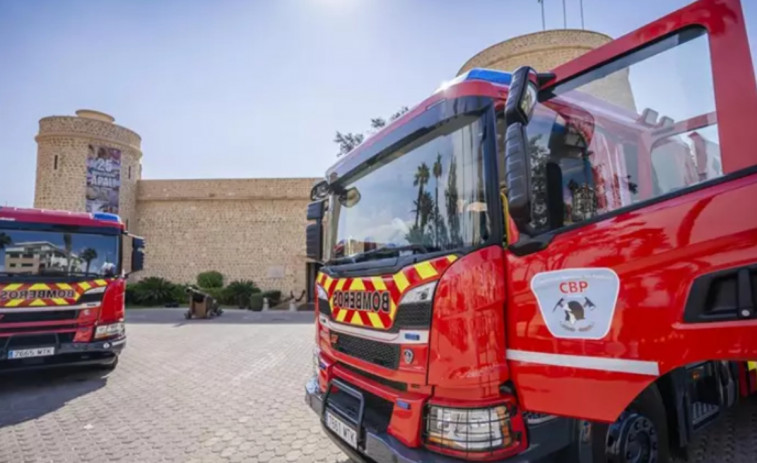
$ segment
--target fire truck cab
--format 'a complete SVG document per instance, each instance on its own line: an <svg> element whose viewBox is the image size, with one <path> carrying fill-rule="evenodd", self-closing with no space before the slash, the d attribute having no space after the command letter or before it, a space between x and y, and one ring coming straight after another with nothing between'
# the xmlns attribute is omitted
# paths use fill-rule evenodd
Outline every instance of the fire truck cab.
<svg viewBox="0 0 757 463"><path fill-rule="evenodd" d="M127 234L119 216L108 213L81 213L0 207L0 374L23 370L74 365L92 365L113 370L126 343L124 294L127 274L142 270L144 239ZM131 267L128 273L122 268L125 249L131 248Z"/></svg>
<svg viewBox="0 0 757 463"><path fill-rule="evenodd" d="M308 215L308 255L323 263L316 280L317 312L313 378L306 386L306 401L321 418L326 435L357 461L501 461L660 462L684 455L692 436L757 389L757 312L757 216L748 205L757 193L757 132L751 127L757 118L757 93L744 21L739 0L701 0L546 73L523 67L510 73L475 68L451 82L335 164L313 189Z"/></svg>

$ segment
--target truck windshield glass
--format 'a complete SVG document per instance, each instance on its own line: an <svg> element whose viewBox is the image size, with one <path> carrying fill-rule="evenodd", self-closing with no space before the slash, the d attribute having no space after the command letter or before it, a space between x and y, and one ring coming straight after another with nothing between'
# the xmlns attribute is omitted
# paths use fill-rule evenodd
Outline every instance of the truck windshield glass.
<svg viewBox="0 0 757 463"><path fill-rule="evenodd" d="M31 277L108 277L115 276L119 271L118 236L52 231L43 231L0 228L0 279Z"/></svg>
<svg viewBox="0 0 757 463"><path fill-rule="evenodd" d="M723 175L708 41L704 30L688 29L558 86L548 93L543 91L526 131L532 171L532 228L538 231L578 223L623 207L671 193ZM554 197L562 199L560 207L555 207Z"/></svg>
<svg viewBox="0 0 757 463"><path fill-rule="evenodd" d="M341 187L342 192L331 196L328 219L329 229L326 248L327 258L331 260L362 255L366 258L385 257L387 252L425 253L480 245L488 239L490 226L486 198L485 138L487 134L483 116L466 116L445 124L434 131L395 152L346 181Z"/></svg>

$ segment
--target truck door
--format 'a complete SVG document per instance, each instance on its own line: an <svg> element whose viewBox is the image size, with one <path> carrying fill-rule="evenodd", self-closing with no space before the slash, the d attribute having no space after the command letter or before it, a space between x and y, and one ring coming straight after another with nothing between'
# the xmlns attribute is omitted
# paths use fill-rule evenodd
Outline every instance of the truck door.
<svg viewBox="0 0 757 463"><path fill-rule="evenodd" d="M508 358L515 386L524 409L610 422L647 386L674 369L693 362L720 359L757 359L757 215L754 204L757 193L757 128L757 95L742 11L738 0L702 0L664 17L556 69L554 79L539 87L536 105L525 131L530 161L530 218L519 224L519 236L508 252Z"/></svg>

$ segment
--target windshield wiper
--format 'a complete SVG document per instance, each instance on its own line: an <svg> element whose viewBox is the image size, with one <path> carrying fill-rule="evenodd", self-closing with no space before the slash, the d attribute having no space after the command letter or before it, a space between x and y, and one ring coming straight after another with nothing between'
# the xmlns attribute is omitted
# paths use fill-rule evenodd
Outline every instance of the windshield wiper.
<svg viewBox="0 0 757 463"><path fill-rule="evenodd" d="M26 276L33 275L30 273L18 273L4 272L0 272L0 277L7 277L11 278L21 276Z"/></svg>
<svg viewBox="0 0 757 463"><path fill-rule="evenodd" d="M407 251L411 251L415 254L423 254L440 250L441 249L435 246L430 248L419 244L409 244L407 245L399 246L385 245L381 247L358 254L351 256L343 257L332 259L326 262L326 265L337 265L347 263L356 263L373 259L379 257L391 257Z"/></svg>
<svg viewBox="0 0 757 463"><path fill-rule="evenodd" d="M406 251L411 251L415 254L424 254L429 252L428 248L419 244L410 244L402 246L391 246L387 245L365 252L354 257L355 263L377 257L387 257L399 254Z"/></svg>

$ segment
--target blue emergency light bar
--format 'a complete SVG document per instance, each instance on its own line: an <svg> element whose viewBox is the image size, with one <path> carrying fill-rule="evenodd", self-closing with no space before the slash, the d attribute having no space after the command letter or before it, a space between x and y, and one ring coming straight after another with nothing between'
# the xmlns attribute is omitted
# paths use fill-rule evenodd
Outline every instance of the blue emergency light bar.
<svg viewBox="0 0 757 463"><path fill-rule="evenodd" d="M92 214L93 218L97 220L112 222L121 223L121 220L119 216L115 214L109 213L99 212L97 212Z"/></svg>
<svg viewBox="0 0 757 463"><path fill-rule="evenodd" d="M474 68L464 74L464 80L482 80L503 85L509 85L511 82L512 74L508 72L479 68Z"/></svg>
<svg viewBox="0 0 757 463"><path fill-rule="evenodd" d="M488 69L478 68L474 68L458 76L451 80L444 82L438 90L445 90L451 86L464 81L479 80L502 85L510 85L511 81L511 73Z"/></svg>

